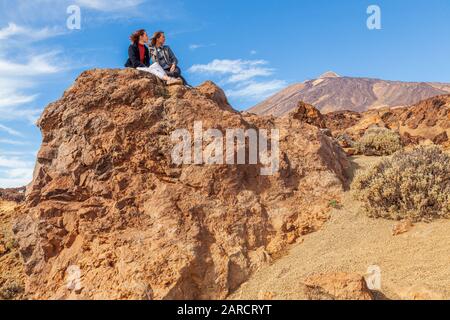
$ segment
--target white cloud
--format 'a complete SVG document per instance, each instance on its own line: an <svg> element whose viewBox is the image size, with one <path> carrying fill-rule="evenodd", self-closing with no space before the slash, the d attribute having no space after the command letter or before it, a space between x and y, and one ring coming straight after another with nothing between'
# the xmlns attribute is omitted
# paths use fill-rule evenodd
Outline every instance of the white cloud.
<svg viewBox="0 0 450 320"><path fill-rule="evenodd" d="M31 182L34 168L34 162L22 155L6 155L2 152L0 155L0 187L3 188L16 187L20 187L26 185Z"/></svg>
<svg viewBox="0 0 450 320"><path fill-rule="evenodd" d="M234 75L229 78L229 82L233 83L245 81L256 77L263 76L269 76L273 74L273 73L272 69L264 68L251 68L249 69L243 70L242 72Z"/></svg>
<svg viewBox="0 0 450 320"><path fill-rule="evenodd" d="M0 168L16 169L23 168L29 168L30 165L34 164L29 161L25 160L23 157L15 156L9 156L0 155Z"/></svg>
<svg viewBox="0 0 450 320"><path fill-rule="evenodd" d="M101 11L114 11L126 9L135 7L145 2L145 0L76 0L76 4L89 8Z"/></svg>
<svg viewBox="0 0 450 320"><path fill-rule="evenodd" d="M81 7L82 23L82 29L89 27L94 27L105 21L118 20L127 20L138 17L150 21L160 20L178 13L181 11L179 4L171 1L155 0L12 0L0 0L0 27L4 27L3 22L13 22L19 25L23 25L36 27L49 26L60 26L69 33L65 28L68 16L67 9L70 5L77 5ZM140 5L145 3L149 4L148 8L144 10ZM49 27L49 31L54 30Z"/></svg>
<svg viewBox="0 0 450 320"><path fill-rule="evenodd" d="M189 47L190 50L193 51L197 50L197 49L213 47L217 45L214 43L211 44L191 44Z"/></svg>
<svg viewBox="0 0 450 320"><path fill-rule="evenodd" d="M284 80L271 80L273 81L259 82L251 82L239 88L231 89L226 92L229 97L235 98L258 99L262 100L270 96L288 85Z"/></svg>
<svg viewBox="0 0 450 320"><path fill-rule="evenodd" d="M228 88L226 91L229 97L245 99L262 99L267 97L286 86L286 82L282 80L276 80L266 81L256 80L257 78L273 76L275 69L268 67L269 63L265 60L230 60L226 59L222 60L217 59L207 64L203 64L193 65L188 71L192 73L207 75L215 75L220 77L222 81L226 84L232 85L232 88Z"/></svg>
<svg viewBox="0 0 450 320"><path fill-rule="evenodd" d="M257 53L257 51L255 50L251 50L250 53L250 55L256 55Z"/></svg>
<svg viewBox="0 0 450 320"><path fill-rule="evenodd" d="M0 75L0 120L9 120L24 119L31 123L35 122L42 110L36 108L24 107L24 105L34 102L38 95L30 93L23 93L24 90L28 90L33 87L33 83L29 81L10 78L2 78Z"/></svg>
<svg viewBox="0 0 450 320"><path fill-rule="evenodd" d="M14 41L15 37L19 36L22 43L28 41L38 41L53 37L64 33L63 31L55 27L53 28L45 27L41 29L37 29L29 27L21 26L11 22L5 27L0 30L0 40L5 40L10 39Z"/></svg>
<svg viewBox="0 0 450 320"><path fill-rule="evenodd" d="M24 108L20 106L34 102L38 95L34 93L29 93L31 89L39 83L40 77L59 73L65 71L65 64L61 63L61 59L58 52L55 51L44 54L38 54L34 55L22 62L16 62L0 57L0 120L26 119L30 122L34 122L37 118L41 110L34 108Z"/></svg>
<svg viewBox="0 0 450 320"><path fill-rule="evenodd" d="M0 79L2 79L6 76L10 76L15 78L20 77L28 77L44 75L53 74L60 72L64 70L60 63L56 63L56 57L59 53L54 51L45 54L35 55L30 57L27 62L23 63L13 62L13 61L0 58Z"/></svg>
<svg viewBox="0 0 450 320"><path fill-rule="evenodd" d="M6 132L11 135L19 137L23 137L23 135L19 132L11 128L4 125L0 124L0 130Z"/></svg>
<svg viewBox="0 0 450 320"><path fill-rule="evenodd" d="M2 108L9 107L13 107L19 105L25 104L34 101L37 96L38 95L25 95L18 93L14 91L7 91L0 89L0 111ZM0 115L0 119L1 118L9 115Z"/></svg>
<svg viewBox="0 0 450 320"><path fill-rule="evenodd" d="M217 59L205 65L194 65L188 70L192 73L218 74L225 75L229 75L228 82L234 83L239 82L246 81L256 77L263 76L269 76L273 74L274 70L265 66L269 63L264 60L217 60Z"/></svg>
<svg viewBox="0 0 450 320"><path fill-rule="evenodd" d="M264 60L242 60L240 59L236 60L232 60L224 59L222 60L216 59L211 62L207 64L202 64L194 65L188 70L193 73L222 74L238 74L246 70L261 68L262 65L265 65L269 63Z"/></svg>
<svg viewBox="0 0 450 320"><path fill-rule="evenodd" d="M0 178L0 186L3 188L17 188L21 187L26 186L32 181L32 175L30 178L28 174L27 176L20 178Z"/></svg>
<svg viewBox="0 0 450 320"><path fill-rule="evenodd" d="M10 145L19 146L27 145L29 143L22 141L7 139L1 139L0 137L0 144L6 144Z"/></svg>

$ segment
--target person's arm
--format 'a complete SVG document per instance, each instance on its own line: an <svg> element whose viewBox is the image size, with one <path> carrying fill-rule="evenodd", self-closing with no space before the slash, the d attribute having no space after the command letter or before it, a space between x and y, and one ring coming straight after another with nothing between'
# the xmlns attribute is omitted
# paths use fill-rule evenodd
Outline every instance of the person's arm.
<svg viewBox="0 0 450 320"><path fill-rule="evenodd" d="M148 68L151 64L151 57L150 50L146 45L145 48L145 63Z"/></svg>
<svg viewBox="0 0 450 320"><path fill-rule="evenodd" d="M131 62L132 67L135 68L139 68L139 67L143 68L148 67L142 63L141 63L140 59L139 54L136 54L136 51L133 46L130 46L128 52L129 58Z"/></svg>
<svg viewBox="0 0 450 320"><path fill-rule="evenodd" d="M150 46L148 46L150 61L150 65L154 64L154 63L158 62L155 58L154 49L155 51L154 47Z"/></svg>
<svg viewBox="0 0 450 320"><path fill-rule="evenodd" d="M173 52L170 47L168 47L169 57L172 63L172 68L175 68L178 64L178 60Z"/></svg>

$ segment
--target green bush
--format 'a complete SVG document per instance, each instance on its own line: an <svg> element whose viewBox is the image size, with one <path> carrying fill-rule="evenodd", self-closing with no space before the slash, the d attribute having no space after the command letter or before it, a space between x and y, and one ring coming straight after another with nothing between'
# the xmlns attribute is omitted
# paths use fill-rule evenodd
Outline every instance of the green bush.
<svg viewBox="0 0 450 320"><path fill-rule="evenodd" d="M355 148L358 153L369 156L383 156L390 155L402 149L402 144L400 135L388 129L379 127L372 127L367 130L362 138L355 144Z"/></svg>
<svg viewBox="0 0 450 320"><path fill-rule="evenodd" d="M390 158L383 160L378 164L357 176L352 184L355 197L363 202L366 210L371 217L379 217L398 220L408 218L414 221L427 221L439 218L450 218L450 156L436 146L430 147L420 147L408 152L402 151L396 153Z"/></svg>

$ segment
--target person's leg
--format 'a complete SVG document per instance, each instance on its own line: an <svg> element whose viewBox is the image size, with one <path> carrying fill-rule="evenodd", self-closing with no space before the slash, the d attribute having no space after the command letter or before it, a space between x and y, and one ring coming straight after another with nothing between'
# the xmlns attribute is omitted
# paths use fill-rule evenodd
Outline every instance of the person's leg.
<svg viewBox="0 0 450 320"><path fill-rule="evenodd" d="M180 78L183 82L184 85L189 86L187 82L181 74L181 69L179 67L175 67L177 68L172 72L170 70L166 70L167 75L171 77L178 78Z"/></svg>
<svg viewBox="0 0 450 320"><path fill-rule="evenodd" d="M167 82L167 84L176 84L180 81L176 79L176 78L168 76L164 70L158 63L155 63L150 66L151 67L145 68L136 68L139 70L151 73L158 77L158 78L163 80Z"/></svg>
<svg viewBox="0 0 450 320"><path fill-rule="evenodd" d="M144 68L140 67L141 68L137 68L137 70L150 73L156 76L160 79L163 80L167 80L169 77L164 73L160 74L162 73L156 71L153 69L149 67Z"/></svg>
<svg viewBox="0 0 450 320"><path fill-rule="evenodd" d="M151 73L152 73L161 79L165 80L169 80L167 78L171 76L167 75L163 68L157 63L153 63L149 68Z"/></svg>
<svg viewBox="0 0 450 320"><path fill-rule="evenodd" d="M180 76L180 69L177 67L173 72L169 69L165 70L166 74L171 77L175 77L176 78Z"/></svg>

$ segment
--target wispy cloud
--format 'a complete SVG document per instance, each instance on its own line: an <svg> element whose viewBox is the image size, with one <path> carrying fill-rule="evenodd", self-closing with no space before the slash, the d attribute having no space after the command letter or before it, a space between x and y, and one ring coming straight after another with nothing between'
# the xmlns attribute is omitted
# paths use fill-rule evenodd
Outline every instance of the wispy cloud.
<svg viewBox="0 0 450 320"><path fill-rule="evenodd" d="M216 59L209 63L204 65L194 65L188 70L193 73L217 74L224 75L229 75L228 81L232 83L244 81L257 77L262 76L269 76L273 74L274 70L267 67L268 62L264 60L220 60Z"/></svg>
<svg viewBox="0 0 450 320"><path fill-rule="evenodd" d="M35 121L41 109L26 107L18 107L35 102L39 94L29 91L39 83L41 77L57 74L63 71L65 67L63 63L55 61L63 61L59 56L59 52L55 51L44 54L39 54L33 55L29 58L23 57L24 62L12 61L8 59L0 57L0 120L25 119L30 122Z"/></svg>
<svg viewBox="0 0 450 320"><path fill-rule="evenodd" d="M63 69L59 63L56 63L56 58L59 53L57 51L53 51L45 54L36 55L29 57L26 62L16 62L0 58L0 79L8 76L16 78L19 77L28 77L52 74L54 74L62 71ZM23 57L21 60L24 61Z"/></svg>
<svg viewBox="0 0 450 320"><path fill-rule="evenodd" d="M6 27L0 29L0 40L7 40L9 39L14 41L17 38L19 38L21 43L31 41L38 41L46 39L63 34L65 32L59 28L55 27L51 28L50 27L46 27L39 29L32 28L18 25L15 23L10 22Z"/></svg>
<svg viewBox="0 0 450 320"><path fill-rule="evenodd" d="M14 153L8 152L35 149L35 140L25 139L32 134L29 123L34 123L41 113L47 98L56 94L48 84L69 74L71 70L84 68L86 64L85 60L95 60L90 54L71 51L59 51L69 40L54 41L54 37L64 35L68 37L73 34L89 33L89 29L101 27L112 20L143 22L169 20L183 13L183 2L179 0L170 1L158 0L18 0L12 1L0 0L0 146L7 149L0 151L0 187L24 185L30 181L36 155ZM67 11L68 5L80 5L82 19L81 30L68 30L65 25L69 14ZM97 49L81 47L79 51Z"/></svg>
<svg viewBox="0 0 450 320"><path fill-rule="evenodd" d="M33 170L34 166L34 162L26 159L20 156L10 156L0 155L0 186L4 188L13 187L18 187L26 185L31 182L32 178Z"/></svg>
<svg viewBox="0 0 450 320"><path fill-rule="evenodd" d="M19 137L23 137L23 134L11 128L4 125L0 124L0 130L5 132L11 135Z"/></svg>
<svg viewBox="0 0 450 320"><path fill-rule="evenodd" d="M145 0L76 0L76 4L84 7L102 11L110 12L130 8L136 7L145 2Z"/></svg>
<svg viewBox="0 0 450 320"><path fill-rule="evenodd" d="M0 17L3 20L11 20L15 21L20 20L21 22L34 23L41 21L51 22L52 21L64 21L66 18L66 11L67 7L74 4L79 6L82 8L94 10L102 12L110 12L131 10L146 2L156 2L156 0L32 0L19 0L9 1L5 0L0 3L0 7L2 10ZM38 12L45 12L45 15L39 14L35 14Z"/></svg>
<svg viewBox="0 0 450 320"><path fill-rule="evenodd" d="M273 81L259 82L250 82L239 88L227 90L226 92L229 97L238 98L243 98L264 99L270 96L283 88L287 86L286 81L280 80L271 80Z"/></svg>
<svg viewBox="0 0 450 320"><path fill-rule="evenodd" d="M217 45L214 43L211 44L191 44L189 47L190 50L193 51L197 50L197 49L213 47Z"/></svg>
<svg viewBox="0 0 450 320"><path fill-rule="evenodd" d="M0 111L7 111L2 109L6 107L14 107L18 105L26 104L34 101L37 95L28 95L17 92L21 87L4 87L0 89ZM11 115L0 114L0 118L7 116L10 118Z"/></svg>
<svg viewBox="0 0 450 320"><path fill-rule="evenodd" d="M4 144L17 146L21 146L28 145L28 143L24 141L13 140L9 139L0 139L0 144Z"/></svg>
<svg viewBox="0 0 450 320"><path fill-rule="evenodd" d="M208 76L218 76L221 81L232 86L226 90L227 94L231 97L243 99L262 99L274 93L287 85L285 81L281 80L264 80L260 79L274 75L275 69L269 67L269 62L265 60L244 60L240 59L234 60L223 59L223 60L216 59L207 64L201 64L193 65L188 71L195 74L200 74Z"/></svg>

